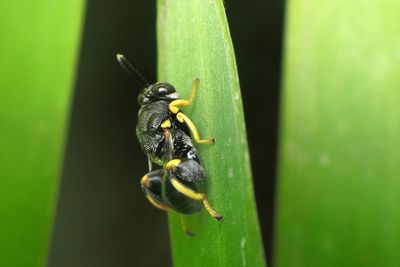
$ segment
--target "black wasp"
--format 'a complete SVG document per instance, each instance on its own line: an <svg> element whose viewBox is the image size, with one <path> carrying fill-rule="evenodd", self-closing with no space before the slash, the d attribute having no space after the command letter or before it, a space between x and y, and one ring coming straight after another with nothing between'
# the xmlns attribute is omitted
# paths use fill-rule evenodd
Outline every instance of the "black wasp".
<svg viewBox="0 0 400 267"><path fill-rule="evenodd" d="M123 69L140 83L144 88L137 98L141 107L138 113L138 121L136 129L136 134L143 151L148 156L149 172L141 180L141 186L147 199L156 207L165 211L174 210L183 214L190 214L200 211L203 204L207 211L216 220L221 221L222 217L210 205L205 194L199 191L198 185L205 181L205 173L197 152L192 142L192 137L197 144L213 144L215 139L200 139L198 132L193 122L181 111L179 107L191 105L194 99L199 79L194 80L189 100L180 99L179 95L171 84L161 82L150 85L143 77L127 60L122 54L117 54L117 59ZM163 167L160 169L152 170L153 163ZM185 228L186 233L191 233Z"/></svg>

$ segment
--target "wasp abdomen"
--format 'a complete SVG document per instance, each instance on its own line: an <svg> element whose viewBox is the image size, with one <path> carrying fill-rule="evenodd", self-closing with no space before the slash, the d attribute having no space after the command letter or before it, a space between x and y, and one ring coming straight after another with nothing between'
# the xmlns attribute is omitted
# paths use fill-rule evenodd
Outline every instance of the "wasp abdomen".
<svg viewBox="0 0 400 267"><path fill-rule="evenodd" d="M199 163L194 160L182 160L180 164L175 168L174 174L178 180L183 181L198 183L203 183L205 176L204 169Z"/></svg>
<svg viewBox="0 0 400 267"><path fill-rule="evenodd" d="M163 188L162 196L168 205L170 207L176 211L185 214L190 214L195 213L200 211L202 207L202 203L198 201L195 201L187 197L183 194L175 189L168 179L166 179ZM196 184L192 182L188 182L184 180L180 180L180 182L189 188L193 190L197 191L197 187Z"/></svg>

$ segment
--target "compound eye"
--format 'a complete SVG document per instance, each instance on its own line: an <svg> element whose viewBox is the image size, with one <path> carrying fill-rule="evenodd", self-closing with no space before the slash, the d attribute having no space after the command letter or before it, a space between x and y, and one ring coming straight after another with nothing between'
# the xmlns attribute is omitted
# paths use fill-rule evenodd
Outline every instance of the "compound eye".
<svg viewBox="0 0 400 267"><path fill-rule="evenodd" d="M160 87L159 89L158 87L158 94L161 95L167 95L169 90L168 89L164 87Z"/></svg>

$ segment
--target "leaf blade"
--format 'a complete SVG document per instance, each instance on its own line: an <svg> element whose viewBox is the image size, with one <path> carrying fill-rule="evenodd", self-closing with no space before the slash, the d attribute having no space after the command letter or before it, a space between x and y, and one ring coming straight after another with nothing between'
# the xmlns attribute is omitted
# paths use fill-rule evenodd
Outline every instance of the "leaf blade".
<svg viewBox="0 0 400 267"><path fill-rule="evenodd" d="M158 1L158 67L159 79L174 84L184 97L188 97L192 80L197 76L201 79L194 105L184 110L194 120L202 137L216 137L216 144L212 146L197 146L208 176L208 194L211 205L226 218L222 223L215 222L204 211L188 219L190 226L197 235L192 239L183 235L178 216L170 214L170 227L174 264L178 266L223 266L236 265L263 266L265 263L254 199L242 104L234 54L222 1Z"/></svg>

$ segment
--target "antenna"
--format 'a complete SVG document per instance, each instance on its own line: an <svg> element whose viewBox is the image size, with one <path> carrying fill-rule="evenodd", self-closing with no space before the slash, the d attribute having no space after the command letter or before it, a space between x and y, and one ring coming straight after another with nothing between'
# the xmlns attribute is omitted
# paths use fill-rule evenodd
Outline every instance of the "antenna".
<svg viewBox="0 0 400 267"><path fill-rule="evenodd" d="M133 78L139 83L144 86L148 86L150 85L147 81L132 65L125 57L123 54L117 54L116 57L119 63L124 70Z"/></svg>

